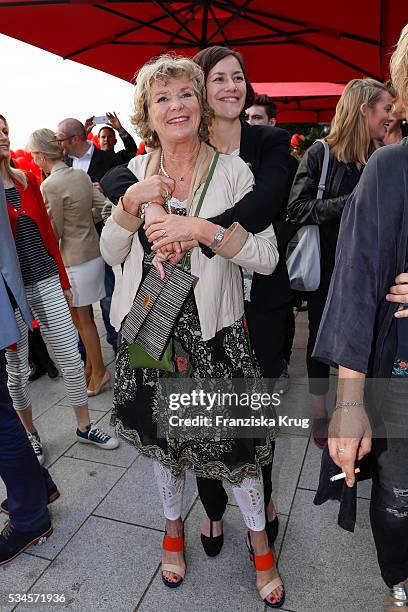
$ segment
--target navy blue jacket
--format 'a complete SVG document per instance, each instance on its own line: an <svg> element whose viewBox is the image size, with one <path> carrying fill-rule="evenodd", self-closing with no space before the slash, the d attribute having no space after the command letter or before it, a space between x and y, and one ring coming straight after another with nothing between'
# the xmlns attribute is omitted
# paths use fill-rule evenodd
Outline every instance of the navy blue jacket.
<svg viewBox="0 0 408 612"><path fill-rule="evenodd" d="M333 365L337 364L372 377L381 378L390 377L397 346L397 322L394 315L398 305L386 301L385 297L398 274L407 270L408 258L408 137L399 143L381 148L371 156L358 184L345 205L342 216L336 254L336 262L325 307L313 355L317 359Z"/></svg>

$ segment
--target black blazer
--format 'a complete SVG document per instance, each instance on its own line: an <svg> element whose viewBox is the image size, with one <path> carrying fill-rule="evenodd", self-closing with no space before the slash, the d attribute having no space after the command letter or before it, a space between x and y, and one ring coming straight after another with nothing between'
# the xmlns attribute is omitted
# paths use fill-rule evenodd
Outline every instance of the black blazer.
<svg viewBox="0 0 408 612"><path fill-rule="evenodd" d="M122 164L127 163L136 155L137 150L137 146L135 141L130 134L126 133L126 135L120 137L125 147L125 148L119 151L114 153L117 159L117 163L118 165Z"/></svg>
<svg viewBox="0 0 408 612"><path fill-rule="evenodd" d="M209 220L224 227L229 227L234 221L238 222L248 231L252 233L258 233L273 223L278 240L279 254L279 262L274 272L267 276L254 273L251 294L251 301L262 310L270 310L291 301L292 295L286 266L284 245L280 244L278 233L278 220L285 218L285 207L290 186L289 181L289 153L290 139L288 131L268 126L250 126L247 122L242 122L240 149L240 156L249 166L255 177L255 184L254 189L232 208ZM208 256L212 256L212 251L204 250Z"/></svg>
<svg viewBox="0 0 408 612"><path fill-rule="evenodd" d="M118 165L121 162L114 152L106 152L94 147L94 151L92 155L91 161L87 173L93 182L99 182L106 172L111 168ZM73 162L72 158L68 157L66 161L67 165L72 167Z"/></svg>

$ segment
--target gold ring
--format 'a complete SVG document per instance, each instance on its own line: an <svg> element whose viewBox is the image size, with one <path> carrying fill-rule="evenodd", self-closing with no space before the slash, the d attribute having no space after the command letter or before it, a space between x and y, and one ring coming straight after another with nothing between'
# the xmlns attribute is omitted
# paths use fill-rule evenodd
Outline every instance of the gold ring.
<svg viewBox="0 0 408 612"><path fill-rule="evenodd" d="M164 229L160 230L162 231L162 236L164 237L166 234L166 230Z"/></svg>

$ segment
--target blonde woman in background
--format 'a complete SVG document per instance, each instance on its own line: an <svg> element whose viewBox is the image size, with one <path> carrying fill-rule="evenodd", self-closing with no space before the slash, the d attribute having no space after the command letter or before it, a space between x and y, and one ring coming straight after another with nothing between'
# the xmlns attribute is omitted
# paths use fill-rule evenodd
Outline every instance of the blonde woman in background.
<svg viewBox="0 0 408 612"><path fill-rule="evenodd" d="M289 220L295 223L319 226L321 255L320 260L321 275L320 286L316 291L307 293L309 328L309 335L307 349L307 368L314 413L314 441L322 449L327 440L327 413L326 398L329 387L330 366L313 358L312 354L328 292L330 282L334 266L337 241L343 209L350 195L359 181L364 168L370 156L376 148L376 141L383 141L393 106L393 99L385 85L372 79L355 79L348 83L338 103L329 134L325 139L331 149L325 191L322 199L316 198L322 167L324 150L322 143L316 142L307 151L300 162L289 197L288 214Z"/></svg>
<svg viewBox="0 0 408 612"><path fill-rule="evenodd" d="M47 177L42 183L40 187L56 238L59 244L61 255L70 281L72 294L71 313L75 325L80 334L86 350L86 360L85 373L88 384L88 396L98 395L110 382L110 375L103 362L99 335L89 307L105 296L104 279L104 262L100 254L98 234L96 230L93 214L100 214L106 199L92 184L86 172L68 167L62 160L62 150L57 142L55 133L48 129L41 129L32 133L26 147L32 154L34 161Z"/></svg>

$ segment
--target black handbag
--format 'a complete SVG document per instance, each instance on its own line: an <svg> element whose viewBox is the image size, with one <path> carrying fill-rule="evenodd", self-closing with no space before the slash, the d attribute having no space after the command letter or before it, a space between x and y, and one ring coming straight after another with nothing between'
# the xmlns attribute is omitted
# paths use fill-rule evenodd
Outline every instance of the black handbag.
<svg viewBox="0 0 408 612"><path fill-rule="evenodd" d="M141 349L156 360L160 360L168 344L174 326L185 301L189 293L197 279L185 268L188 260L187 252L180 265L175 266L164 261L165 278L161 279L158 271L152 266L139 288L135 300L122 328L122 335L129 344L135 343ZM220 154L216 153L213 158L205 184L195 211L194 216L198 216Z"/></svg>

